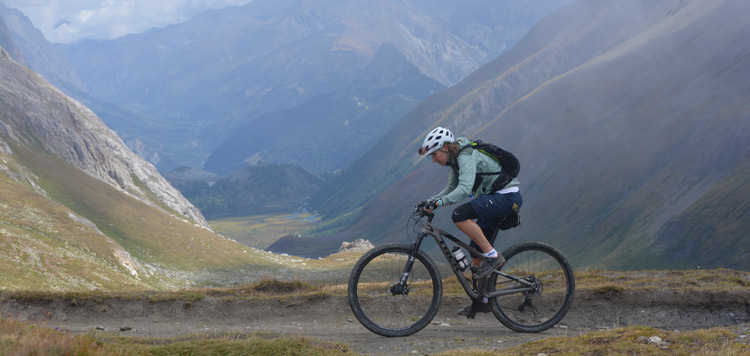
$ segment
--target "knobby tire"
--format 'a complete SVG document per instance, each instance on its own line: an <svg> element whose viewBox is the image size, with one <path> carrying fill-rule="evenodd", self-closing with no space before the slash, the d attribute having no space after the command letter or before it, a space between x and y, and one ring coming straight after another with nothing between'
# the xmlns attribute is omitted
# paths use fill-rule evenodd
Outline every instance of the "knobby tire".
<svg viewBox="0 0 750 356"><path fill-rule="evenodd" d="M549 329L558 323L565 315L569 309L572 302L575 285L573 271L565 257L555 248L545 243L537 242L528 242L515 245L503 252L506 262L499 271L522 278L527 281L532 281L537 288L533 291L513 294L491 298L490 305L495 316L503 325L517 332L536 333ZM494 273L489 278L488 282L489 293L506 288L516 288L524 285Z"/></svg>
<svg viewBox="0 0 750 356"><path fill-rule="evenodd" d="M421 251L417 252L412 270L407 283L409 290L408 294L394 294L391 289L400 280L410 254L412 247L406 244L389 244L374 248L362 256L352 269L348 285L348 297L350 306L355 316L361 324L374 333L388 337L404 337L418 332L430 323L438 311L442 296L442 281L438 270L433 261Z"/></svg>

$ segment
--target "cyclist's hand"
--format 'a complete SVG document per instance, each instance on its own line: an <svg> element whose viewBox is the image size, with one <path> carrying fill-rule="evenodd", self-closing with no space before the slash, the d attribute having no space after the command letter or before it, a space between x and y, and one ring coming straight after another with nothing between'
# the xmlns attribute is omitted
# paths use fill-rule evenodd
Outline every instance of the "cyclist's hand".
<svg viewBox="0 0 750 356"><path fill-rule="evenodd" d="M421 211L427 205L428 201L420 201L416 206L417 210Z"/></svg>
<svg viewBox="0 0 750 356"><path fill-rule="evenodd" d="M427 213L431 213L433 210L437 209L438 205L437 201L429 201L424 205L424 209Z"/></svg>

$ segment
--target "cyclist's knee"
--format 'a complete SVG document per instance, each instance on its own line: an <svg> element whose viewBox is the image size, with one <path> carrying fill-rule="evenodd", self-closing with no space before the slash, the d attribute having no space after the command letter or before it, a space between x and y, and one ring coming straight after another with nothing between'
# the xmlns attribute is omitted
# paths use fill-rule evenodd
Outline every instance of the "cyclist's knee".
<svg viewBox="0 0 750 356"><path fill-rule="evenodd" d="M459 223L468 220L477 218L476 213L473 207L469 204L464 204L454 209L452 216L452 221L455 223Z"/></svg>

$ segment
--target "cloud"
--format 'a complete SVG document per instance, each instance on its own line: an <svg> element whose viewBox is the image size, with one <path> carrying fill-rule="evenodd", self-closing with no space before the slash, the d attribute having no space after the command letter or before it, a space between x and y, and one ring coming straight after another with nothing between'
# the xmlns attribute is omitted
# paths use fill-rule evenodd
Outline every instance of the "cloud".
<svg viewBox="0 0 750 356"><path fill-rule="evenodd" d="M48 41L55 43L68 43L88 39L112 39L132 33L139 33L154 27L164 27L171 24L183 22L202 11L246 4L253 0L84 0L3 0L7 6L21 10L44 34Z"/></svg>

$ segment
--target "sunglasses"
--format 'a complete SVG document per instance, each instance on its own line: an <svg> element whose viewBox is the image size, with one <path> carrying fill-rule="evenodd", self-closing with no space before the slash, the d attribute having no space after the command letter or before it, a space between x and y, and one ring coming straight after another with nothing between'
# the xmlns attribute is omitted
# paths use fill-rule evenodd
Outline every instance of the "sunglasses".
<svg viewBox="0 0 750 356"><path fill-rule="evenodd" d="M420 147L418 151L418 152L420 155L424 155L429 149L430 148L424 147ZM446 153L450 152L449 151L441 149L438 150L434 151L433 152L429 154L434 157L437 153L437 152L441 151Z"/></svg>

